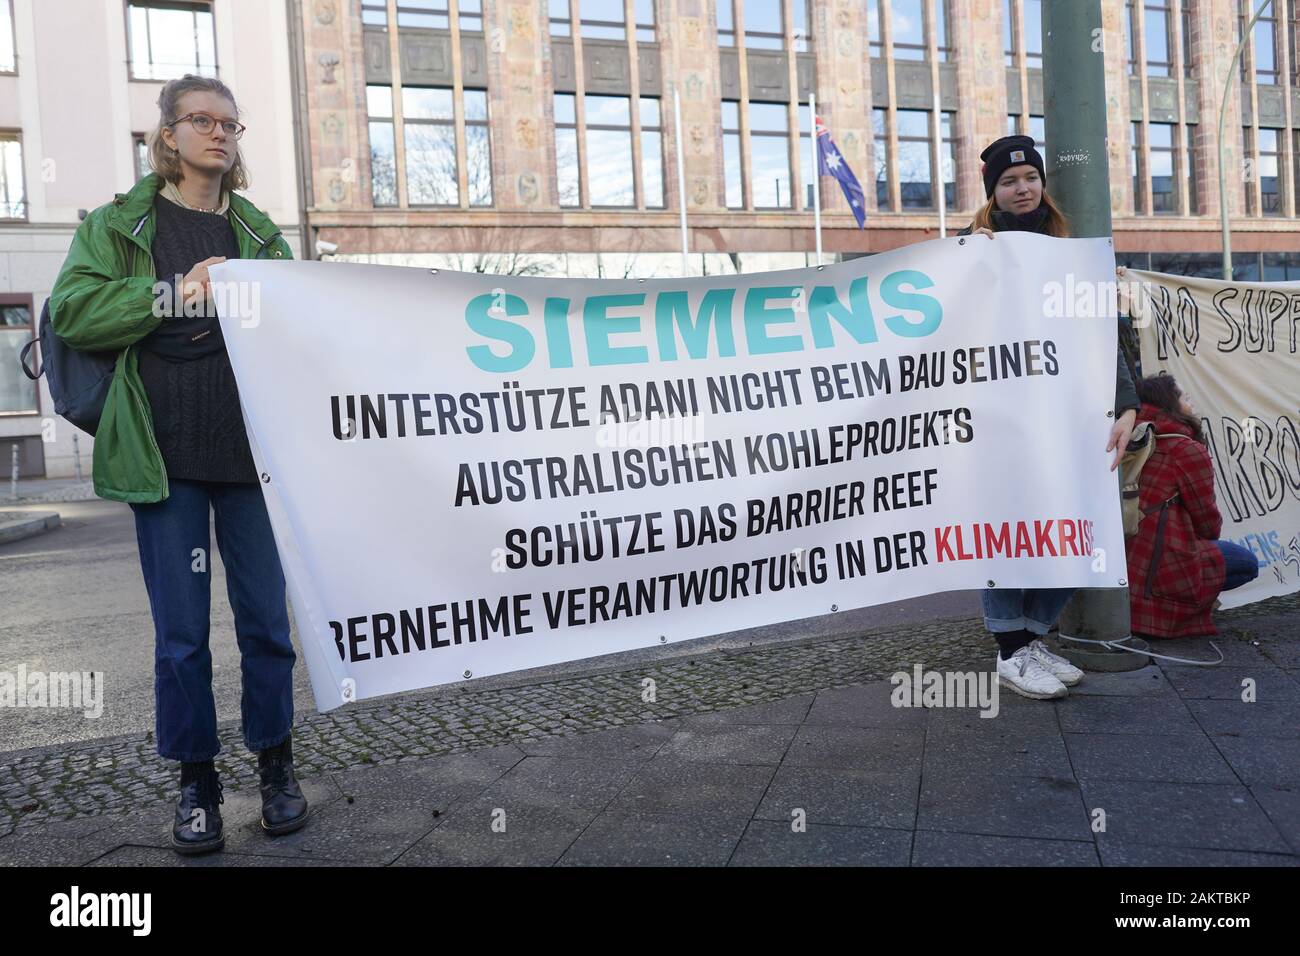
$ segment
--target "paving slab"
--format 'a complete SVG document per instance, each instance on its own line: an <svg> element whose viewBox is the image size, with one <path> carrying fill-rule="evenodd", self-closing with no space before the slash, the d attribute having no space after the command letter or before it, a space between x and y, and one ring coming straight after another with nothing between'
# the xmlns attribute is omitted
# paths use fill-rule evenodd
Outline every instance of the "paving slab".
<svg viewBox="0 0 1300 956"><path fill-rule="evenodd" d="M798 731L783 761L786 766L815 766L897 773L906 773L919 771L925 737L924 727L889 728L804 724Z"/></svg>
<svg viewBox="0 0 1300 956"><path fill-rule="evenodd" d="M933 830L999 836L1085 841L1092 837L1079 785L1072 778L1020 776L1005 774L927 775L922 780L917 826L918 830Z"/></svg>
<svg viewBox="0 0 1300 956"><path fill-rule="evenodd" d="M837 827L809 824L804 832L794 832L788 823L754 820L749 824L731 861L731 866L908 866L912 836L911 831L860 827Z"/></svg>
<svg viewBox="0 0 1300 956"><path fill-rule="evenodd" d="M1237 776L1212 743L1202 734L1167 735L1163 734L1070 734L1063 735L1076 779L1143 780L1197 783L1237 783Z"/></svg>
<svg viewBox="0 0 1300 956"><path fill-rule="evenodd" d="M785 765L777 771L754 817L775 821L793 822L795 810L801 810L809 823L846 826L885 827L910 830L915 824L920 779L918 773L903 774Z"/></svg>
<svg viewBox="0 0 1300 956"><path fill-rule="evenodd" d="M775 767L748 765L714 764L677 758L662 758L643 764L607 809L669 813L713 812L751 816L758 806L776 771Z"/></svg>
<svg viewBox="0 0 1300 956"><path fill-rule="evenodd" d="M558 861L560 866L724 866L729 861L739 842L748 822L748 816L705 813L664 814L622 810L609 810L598 815Z"/></svg>
<svg viewBox="0 0 1300 956"><path fill-rule="evenodd" d="M928 831L917 831L911 861L912 866L937 867L986 867L990 866L1033 867L1051 866L1100 867L1096 846L1092 841L1074 841L1003 837Z"/></svg>
<svg viewBox="0 0 1300 956"><path fill-rule="evenodd" d="M1247 788L1242 785L1090 780L1082 783L1085 804L1091 810L1098 808L1105 810L1106 831L1097 833L1096 840L1102 851L1109 844L1139 843L1148 845L1281 853L1287 852L1289 846Z"/></svg>

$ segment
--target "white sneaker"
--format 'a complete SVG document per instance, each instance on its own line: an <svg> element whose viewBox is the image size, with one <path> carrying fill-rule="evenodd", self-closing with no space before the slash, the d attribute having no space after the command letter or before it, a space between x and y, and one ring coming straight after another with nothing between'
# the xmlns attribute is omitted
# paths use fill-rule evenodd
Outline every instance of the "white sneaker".
<svg viewBox="0 0 1300 956"><path fill-rule="evenodd" d="M1023 696L1033 699L1052 699L1066 696L1068 691L1065 685L1046 668L1031 645L1026 645L1018 650L1008 659L1003 659L1000 652L997 656L997 671L1000 685L1006 687Z"/></svg>
<svg viewBox="0 0 1300 956"><path fill-rule="evenodd" d="M1067 687L1071 687L1079 683L1084 678L1084 672L1072 664L1066 659L1050 651L1044 640L1037 638L1029 646L1035 648L1037 658L1047 670Z"/></svg>

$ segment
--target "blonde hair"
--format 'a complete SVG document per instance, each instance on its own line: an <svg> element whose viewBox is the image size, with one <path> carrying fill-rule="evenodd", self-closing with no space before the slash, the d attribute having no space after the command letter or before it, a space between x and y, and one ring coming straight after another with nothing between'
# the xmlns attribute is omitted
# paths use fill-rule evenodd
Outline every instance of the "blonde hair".
<svg viewBox="0 0 1300 956"><path fill-rule="evenodd" d="M1044 189L1041 195L1041 205L1047 207L1048 211L1046 234L1060 238L1070 238L1071 232L1068 219ZM996 231L992 218L993 212L997 210L995 197L991 197L976 213L971 226L972 231L982 228L987 228Z"/></svg>
<svg viewBox="0 0 1300 956"><path fill-rule="evenodd" d="M231 91L220 79L187 74L182 77L168 81L162 88L157 101L160 112L158 124L147 136L147 148L150 167L167 182L176 183L183 177L179 153L166 145L162 138L162 129L179 119L179 100L185 93L196 91L215 93L229 100L238 114L238 107ZM248 189L249 179L242 155L236 140L234 165L222 176L221 189L229 191Z"/></svg>

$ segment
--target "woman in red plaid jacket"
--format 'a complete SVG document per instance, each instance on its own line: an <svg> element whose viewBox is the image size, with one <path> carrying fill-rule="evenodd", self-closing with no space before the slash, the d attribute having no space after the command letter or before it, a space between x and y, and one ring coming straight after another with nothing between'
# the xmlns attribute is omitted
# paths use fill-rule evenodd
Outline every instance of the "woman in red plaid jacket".
<svg viewBox="0 0 1300 956"><path fill-rule="evenodd" d="M1137 390L1143 403L1137 419L1154 423L1158 444L1139 475L1140 505L1144 515L1138 534L1126 542L1133 633L1164 638L1216 634L1210 613L1221 591L1240 586L1258 575L1258 562L1247 548L1219 539L1223 521L1216 504L1212 461L1193 405L1181 392L1172 376L1163 374L1141 379Z"/></svg>

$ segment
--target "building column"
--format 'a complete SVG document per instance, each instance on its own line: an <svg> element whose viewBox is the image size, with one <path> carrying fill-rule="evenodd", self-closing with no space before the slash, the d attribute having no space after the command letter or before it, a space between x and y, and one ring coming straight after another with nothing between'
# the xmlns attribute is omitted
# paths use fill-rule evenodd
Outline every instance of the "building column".
<svg viewBox="0 0 1300 956"><path fill-rule="evenodd" d="M493 149L500 161L501 185L494 189L494 204L500 210L536 210L543 207L558 208L558 192L555 173L555 148L549 20L545 3L515 1L483 4L485 37L487 53L489 112L494 119Z"/></svg>
<svg viewBox="0 0 1300 956"><path fill-rule="evenodd" d="M310 153L312 194L306 198L309 206L319 210L361 209L370 207L370 158L361 18L350 15L350 5L336 2L301 3L305 72L305 96L311 122L305 126L309 140L301 146ZM311 241L310 235L303 237L304 246Z"/></svg>
<svg viewBox="0 0 1300 956"><path fill-rule="evenodd" d="M999 0L951 0L950 24L951 44L956 54L958 110L956 114L955 145L957 156L957 206L962 210L973 211L985 203L985 197L979 155L987 145L1006 135L1008 108L1003 40L1003 3Z"/></svg>
<svg viewBox="0 0 1300 956"><path fill-rule="evenodd" d="M684 140L682 151L688 213L722 211L725 205L722 143L717 133L721 124L721 81L717 40L715 0L659 0L660 41L664 81L663 119L665 154L664 174L666 203L670 210L679 211L677 168L678 132L673 119L673 96L679 93ZM738 34L737 43L744 42Z"/></svg>
<svg viewBox="0 0 1300 956"><path fill-rule="evenodd" d="M1198 169L1204 172L1198 179L1198 202L1203 215L1220 217L1219 189L1218 118L1224 82L1237 44L1236 0L1200 0L1192 10L1191 25L1193 55L1196 73L1201 79L1200 111L1201 121L1195 129L1194 146ZM1239 69L1234 67L1224 126L1228 211L1229 216L1244 215L1242 121Z"/></svg>
<svg viewBox="0 0 1300 956"><path fill-rule="evenodd" d="M1132 148L1130 86L1128 51L1125 44L1124 21L1127 14L1124 0L1102 0L1102 22L1105 64L1108 158L1110 170L1111 211L1114 217L1133 217L1137 197L1133 194L1132 181L1129 169Z"/></svg>
<svg viewBox="0 0 1300 956"><path fill-rule="evenodd" d="M815 79L818 115L824 120L838 148L862 185L865 203L874 192L874 169L872 157L870 63L866 4L850 0L814 0L812 14L812 49L816 57ZM852 214L838 185L827 179L822 179L820 196L823 213ZM814 142L812 161L816 170L817 148ZM866 248L864 237L854 247Z"/></svg>

